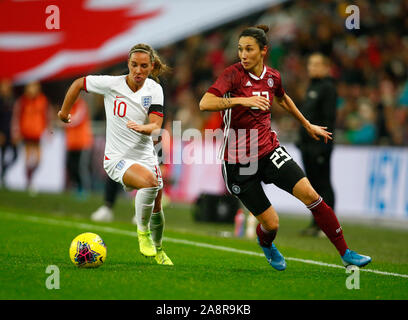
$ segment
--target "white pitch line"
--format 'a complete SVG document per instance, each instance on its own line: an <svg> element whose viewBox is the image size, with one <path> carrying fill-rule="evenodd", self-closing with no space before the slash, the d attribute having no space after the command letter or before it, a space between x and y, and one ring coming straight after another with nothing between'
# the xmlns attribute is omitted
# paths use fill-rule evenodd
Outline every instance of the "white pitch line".
<svg viewBox="0 0 408 320"><path fill-rule="evenodd" d="M38 223L48 224L60 226L64 226L90 230L96 230L104 232L129 236L137 238L137 232L114 228L110 227L78 222L33 216L12 213L0 212L0 217L17 220L23 220ZM265 256L261 253L251 251L236 249L234 248L187 240L174 238L164 237L163 240L170 242L206 248L223 251L262 257ZM285 257L286 260L322 266L334 268L339 268L344 269L344 266L305 259L290 257ZM359 269L362 271L382 275L399 277L404 278L408 278L408 274L402 274L394 273L371 269Z"/></svg>

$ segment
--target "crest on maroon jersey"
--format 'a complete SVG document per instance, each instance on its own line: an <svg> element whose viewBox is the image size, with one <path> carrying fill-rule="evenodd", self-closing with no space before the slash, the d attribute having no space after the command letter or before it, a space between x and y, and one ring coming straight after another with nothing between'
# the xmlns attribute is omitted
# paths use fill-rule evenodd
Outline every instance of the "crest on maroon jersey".
<svg viewBox="0 0 408 320"><path fill-rule="evenodd" d="M239 186L234 184L231 189L232 189L233 193L238 194L242 191L241 190Z"/></svg>

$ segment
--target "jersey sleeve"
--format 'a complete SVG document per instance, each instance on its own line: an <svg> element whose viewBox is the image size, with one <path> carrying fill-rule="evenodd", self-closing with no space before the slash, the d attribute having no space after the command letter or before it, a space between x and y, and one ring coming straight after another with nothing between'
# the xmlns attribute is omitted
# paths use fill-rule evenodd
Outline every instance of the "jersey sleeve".
<svg viewBox="0 0 408 320"><path fill-rule="evenodd" d="M152 113L160 116L163 117L164 113L164 96L162 87L158 84L157 85L154 89L152 95L152 101L148 111L148 115Z"/></svg>
<svg viewBox="0 0 408 320"><path fill-rule="evenodd" d="M152 105L159 105L163 106L164 102L164 96L162 87L158 84L157 85L154 89L153 93L152 94Z"/></svg>
<svg viewBox="0 0 408 320"><path fill-rule="evenodd" d="M226 69L225 69L217 79L213 85L209 88L207 92L211 93L218 97L221 97L228 92L233 90L236 81L237 71L230 67Z"/></svg>
<svg viewBox="0 0 408 320"><path fill-rule="evenodd" d="M103 95L109 91L111 87L113 77L112 76L100 75L89 75L85 77L84 78L84 88L86 92L101 94Z"/></svg>
<svg viewBox="0 0 408 320"><path fill-rule="evenodd" d="M276 83L275 96L280 98L284 96L285 92L285 90L283 88L281 76L279 72L277 72L276 77Z"/></svg>

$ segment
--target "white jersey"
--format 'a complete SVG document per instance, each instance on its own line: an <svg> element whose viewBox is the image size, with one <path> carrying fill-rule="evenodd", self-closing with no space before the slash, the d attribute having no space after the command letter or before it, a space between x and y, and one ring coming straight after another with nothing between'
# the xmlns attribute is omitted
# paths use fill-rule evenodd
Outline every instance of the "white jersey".
<svg viewBox="0 0 408 320"><path fill-rule="evenodd" d="M148 110L151 105L159 105L163 106L163 91L161 85L149 78L146 79L142 88L135 92L130 89L126 82L126 75L116 76L108 76L104 75L96 76L86 76L84 83L85 91L104 95L104 101L106 116L106 134L105 159L113 159L124 158L142 160L149 160L153 155L156 156L153 143L151 136L145 135L127 127L127 122L131 120L140 124L144 124L148 123Z"/></svg>

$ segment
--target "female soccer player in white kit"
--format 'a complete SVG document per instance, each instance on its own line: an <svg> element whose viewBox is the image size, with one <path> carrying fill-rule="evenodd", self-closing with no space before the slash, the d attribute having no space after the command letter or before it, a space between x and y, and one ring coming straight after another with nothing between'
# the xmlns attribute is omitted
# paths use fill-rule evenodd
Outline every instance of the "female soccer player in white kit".
<svg viewBox="0 0 408 320"><path fill-rule="evenodd" d="M157 77L168 69L156 53L148 44L137 44L128 52L128 64L129 71L128 75L114 76L103 75L95 76L90 75L75 80L67 92L61 109L58 113L58 117L64 122L70 122L71 117L69 113L81 90L104 95L104 101L106 116L106 140L104 160L104 168L111 179L122 184L127 191L134 189L138 190L135 200L135 216L140 250L141 254L147 257L155 257L157 263L167 265L174 265L162 249L162 241L164 225L164 215L161 206L161 198L163 183L156 153L154 149L152 134L158 133L161 128L163 120L163 91L161 85L151 78L158 80Z"/></svg>

